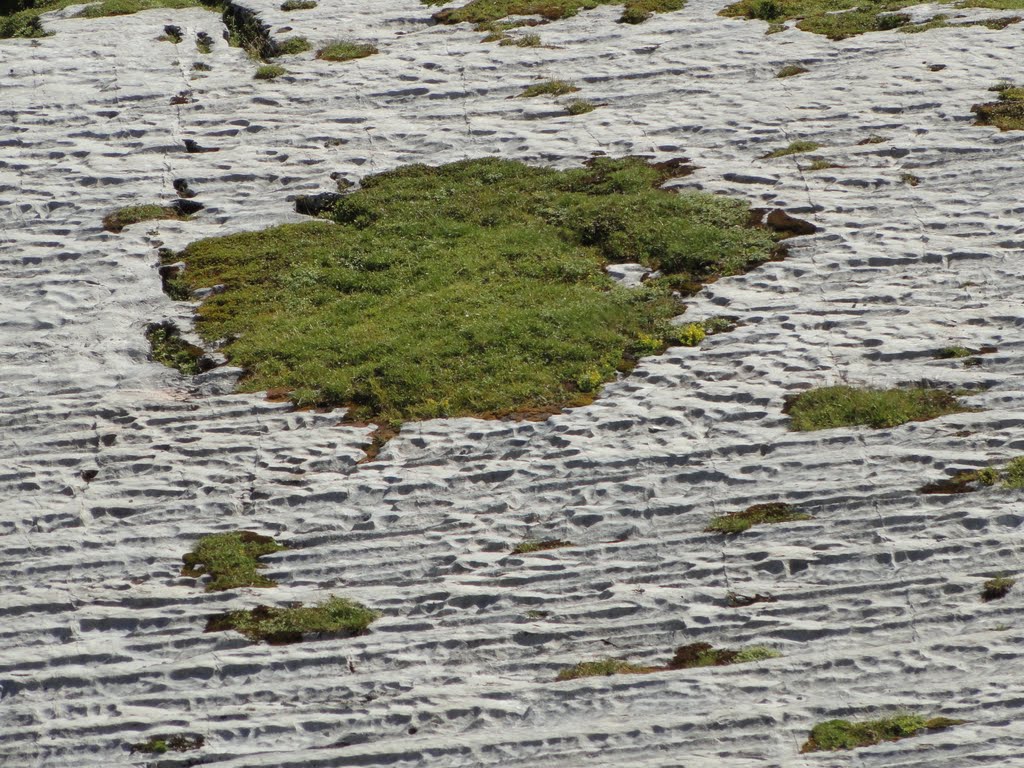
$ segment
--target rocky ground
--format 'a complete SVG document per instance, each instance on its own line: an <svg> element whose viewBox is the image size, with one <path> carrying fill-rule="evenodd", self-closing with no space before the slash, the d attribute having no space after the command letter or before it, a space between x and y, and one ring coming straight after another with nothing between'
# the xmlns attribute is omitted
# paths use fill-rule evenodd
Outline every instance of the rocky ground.
<svg viewBox="0 0 1024 768"><path fill-rule="evenodd" d="M51 18L47 39L0 41L0 457L0 570L0 761L6 766L371 766L871 766L1012 766L1024 751L1023 592L983 603L983 580L1022 571L1023 492L993 488L962 495L920 495L921 484L1023 454L1024 133L974 126L970 109L1000 80L1024 81L1020 25L869 34L837 42L793 29L766 37L764 23L717 17L722 0L692 0L686 8L631 27L609 6L538 28L544 48L487 45L467 26L437 26L417 0L322 0L316 9L286 13L268 0L244 0L277 37L356 38L377 44L380 54L338 65L303 54L279 60L290 73L269 83L252 79L257 64L223 42L220 16L197 8L101 19ZM156 253L204 237L294 220L293 198L410 162L438 163L488 154L568 168L597 152L689 158L700 168L677 185L730 194L814 221L820 232L793 241L788 258L709 286L691 301L686 317L736 316L738 329L644 361L593 404L540 422L440 421L409 425L370 463L357 464L371 428L338 426L339 413L304 412L231 390L237 371L221 368L191 379L147 360L146 324L171 318L188 329L192 307L162 295ZM883 430L788 431L783 398L811 386L839 383L882 386L923 382L967 388L974 412ZM384 612L369 634L282 646L251 644L238 634L202 632L208 615L229 609L321 599L336 593ZM181 557L202 534L240 528L272 534L293 548L265 559L279 588L208 593L180 573ZM965 719L957 728L850 752L800 754L811 726L829 718L870 719L900 710ZM560 669L600 656L663 664L677 645L701 641L720 646L769 645L781 658L728 667L552 682ZM174 200L173 180L186 179L205 209L190 221L151 221L109 234L100 220L123 205ZM710 517L772 500L797 504L814 518L725 537L703 531ZM598 109L570 118L556 99L510 99L526 85L549 78L573 79ZM129 752L129 744L177 732L204 736L203 749L155 757ZM995 346L976 366L932 357L937 348ZM564 538L575 546L521 556L509 550L523 539ZM762 158L798 138L824 145L812 154ZM776 601L729 608L727 593L771 594ZM182 27L183 43L157 42L166 24ZM192 44L200 30L216 41L206 56ZM775 72L795 62L810 72L780 80ZM186 139L215 152L186 152ZM810 171L815 157L837 166Z"/></svg>

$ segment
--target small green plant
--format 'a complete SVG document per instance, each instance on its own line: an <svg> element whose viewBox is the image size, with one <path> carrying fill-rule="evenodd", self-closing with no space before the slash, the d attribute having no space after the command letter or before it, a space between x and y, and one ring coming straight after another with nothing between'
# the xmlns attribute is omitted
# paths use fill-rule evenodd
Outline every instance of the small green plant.
<svg viewBox="0 0 1024 768"><path fill-rule="evenodd" d="M743 532L755 525L772 524L812 519L810 515L799 512L797 507L784 503L768 503L753 505L742 511L713 518L705 529L708 532L735 534Z"/></svg>
<svg viewBox="0 0 1024 768"><path fill-rule="evenodd" d="M694 347L699 345L706 337L708 332L704 323L689 323L685 325L680 326L676 332L676 337L679 344L683 346Z"/></svg>
<svg viewBox="0 0 1024 768"><path fill-rule="evenodd" d="M977 354L977 351L960 345L948 346L937 351L934 356L935 359L956 359L968 357Z"/></svg>
<svg viewBox="0 0 1024 768"><path fill-rule="evenodd" d="M104 217L103 222L104 229L113 233L119 233L127 226L144 221L159 220L187 220L186 216L181 215L174 207L155 204L146 204L123 207Z"/></svg>
<svg viewBox="0 0 1024 768"><path fill-rule="evenodd" d="M870 136L857 142L859 146L860 145L864 145L879 144L888 141L886 137L874 134Z"/></svg>
<svg viewBox="0 0 1024 768"><path fill-rule="evenodd" d="M198 32L196 35L196 46L197 52L204 55L212 52L213 46L213 38L208 34L204 32Z"/></svg>
<svg viewBox="0 0 1024 768"><path fill-rule="evenodd" d="M848 750L871 745L886 741L893 741L917 735L925 730L940 730L966 722L943 717L927 718L918 715L902 714L881 719L861 722L852 722L839 719L827 721L814 726L807 742L803 745L801 752Z"/></svg>
<svg viewBox="0 0 1024 768"><path fill-rule="evenodd" d="M306 52L312 49L312 46L305 37L298 36L294 36L277 43L276 55L295 55Z"/></svg>
<svg viewBox="0 0 1024 768"><path fill-rule="evenodd" d="M998 127L1001 131L1016 130L1024 130L1024 86L1016 86L1010 83L1002 83L990 89L998 93L998 101L976 104L970 109L977 117L975 125Z"/></svg>
<svg viewBox="0 0 1024 768"><path fill-rule="evenodd" d="M548 539L546 540L527 540L520 543L512 550L512 554L520 555L573 546L572 542L556 539Z"/></svg>
<svg viewBox="0 0 1024 768"><path fill-rule="evenodd" d="M668 663L668 669L672 670L719 666L760 661L780 657L780 653L772 649L762 646L750 646L736 650L726 649L716 649L708 643L699 642L681 646L676 649L673 659Z"/></svg>
<svg viewBox="0 0 1024 768"><path fill-rule="evenodd" d="M371 44L345 40L333 40L317 51L315 58L332 62L343 62L366 57L379 53L377 47Z"/></svg>
<svg viewBox="0 0 1024 768"><path fill-rule="evenodd" d="M158 37L158 41L166 42L170 42L175 45L179 44L183 41L183 37L181 28L174 25L167 25L164 29L164 34Z"/></svg>
<svg viewBox="0 0 1024 768"><path fill-rule="evenodd" d="M164 754L168 752L184 752L201 748L205 742L205 738L200 735L191 736L186 734L157 735L144 742L129 745L132 753L159 754Z"/></svg>
<svg viewBox="0 0 1024 768"><path fill-rule="evenodd" d="M460 7L445 9L434 14L434 19L440 23L453 24L463 22L479 24L493 23L510 16L540 16L548 21L552 21L573 16L581 10L587 10L603 5L620 5L625 7L619 22L633 24L641 23L656 13L663 13L681 9L687 0L470 0ZM448 5L451 0L422 0L423 4L430 6Z"/></svg>
<svg viewBox="0 0 1024 768"><path fill-rule="evenodd" d="M801 170L813 172L830 169L840 167L840 166L833 162L825 159L814 159L809 165Z"/></svg>
<svg viewBox="0 0 1024 768"><path fill-rule="evenodd" d="M984 582L982 594L983 601L987 602L1004 598L1015 584L1017 580L1004 576L998 576Z"/></svg>
<svg viewBox="0 0 1024 768"><path fill-rule="evenodd" d="M607 658L598 660L580 662L572 667L560 671L557 676L558 681L572 680L586 677L607 676L622 674L645 674L659 670L654 667L646 667L615 659Z"/></svg>
<svg viewBox="0 0 1024 768"><path fill-rule="evenodd" d="M500 46L512 46L526 48L541 47L542 43L541 38L535 33L526 33L526 34L510 36L511 35L501 35L498 40Z"/></svg>
<svg viewBox="0 0 1024 768"><path fill-rule="evenodd" d="M579 91L580 89L571 83L561 80L550 80L525 87L518 97L527 98L531 98L544 95L557 96L565 95Z"/></svg>
<svg viewBox="0 0 1024 768"><path fill-rule="evenodd" d="M802 140L798 140L792 142L786 147L770 152L762 156L762 159L778 158L795 154L799 154L811 152L821 148L823 145L814 141Z"/></svg>
<svg viewBox="0 0 1024 768"><path fill-rule="evenodd" d="M593 111L596 107L596 105L589 101L584 99L574 99L565 104L567 114L571 116L576 116L585 114Z"/></svg>
<svg viewBox="0 0 1024 768"><path fill-rule="evenodd" d="M810 70L802 66L794 64L790 64L782 67L776 74L776 78L786 78L795 76L806 73Z"/></svg>
<svg viewBox="0 0 1024 768"><path fill-rule="evenodd" d="M287 549L272 538L249 531L237 531L204 536L190 552L182 556L183 566L181 575L196 578L209 576L206 591L219 591L243 587L274 587L277 583L259 574L259 570L266 567L257 559L262 556Z"/></svg>
<svg viewBox="0 0 1024 768"><path fill-rule="evenodd" d="M256 642L265 641L269 644L288 644L302 641L304 635L314 633L326 633L353 636L363 633L381 614L356 602L343 598L332 596L327 601L311 606L298 605L286 608L260 606L249 611L241 610L215 616L210 619L206 627L207 632L233 630Z"/></svg>
<svg viewBox="0 0 1024 768"><path fill-rule="evenodd" d="M200 358L204 351L181 338L179 329L172 323L166 322L158 324L153 324L148 327L145 334L151 348L150 358L153 361L175 369L186 375L195 375L201 372Z"/></svg>
<svg viewBox="0 0 1024 768"><path fill-rule="evenodd" d="M791 418L790 428L795 431L806 431L863 425L878 429L893 427L913 421L925 421L946 415L972 411L948 391L927 388L861 389L845 386L832 386L809 390L789 400L784 410Z"/></svg>
<svg viewBox="0 0 1024 768"><path fill-rule="evenodd" d="M258 67L254 75L254 79L261 80L273 80L287 74L287 70L282 66L274 64L265 64Z"/></svg>
<svg viewBox="0 0 1024 768"><path fill-rule="evenodd" d="M284 0L279 9L286 12L312 9L317 7L317 2L314 0Z"/></svg>

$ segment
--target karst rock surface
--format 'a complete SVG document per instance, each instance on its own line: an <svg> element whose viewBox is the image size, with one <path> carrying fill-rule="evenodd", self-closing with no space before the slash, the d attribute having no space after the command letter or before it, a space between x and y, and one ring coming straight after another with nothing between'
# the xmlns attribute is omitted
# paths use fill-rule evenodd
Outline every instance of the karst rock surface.
<svg viewBox="0 0 1024 768"><path fill-rule="evenodd" d="M1024 133L974 126L970 109L1000 80L1024 81L1021 25L873 33L838 42L792 29L766 37L764 23L718 17L723 0L700 0L637 25L616 23L622 9L607 6L537 28L543 47L497 46L467 25L435 25L417 0L321 0L315 9L285 13L268 0L244 0L277 39L304 34L316 47L338 36L375 43L380 53L348 63L318 61L311 52L278 59L289 73L273 81L253 80L256 63L224 41L220 15L197 8L94 19L49 16L49 38L0 40L0 761L5 766L211 765L226 768L344 766L730 766L1012 766L1024 752L1024 626L1019 593L983 603L982 581L1022 570L1023 492L993 488L960 495L918 494L921 484L1024 454L1024 196ZM414 162L437 164L486 154L564 168L598 153L689 159L699 168L676 185L727 194L813 222L819 231L790 241L788 258L712 284L688 301L688 321L727 314L738 328L643 361L592 404L539 422L443 420L406 425L374 461L359 463L372 428L340 424L341 412L296 411L286 403L233 393L234 371L220 367L192 379L148 360L147 324L173 319L190 337L192 306L161 293L157 249L294 220L295 197L333 190L332 172L351 179ZM789 432L786 396L823 384L888 386L925 383L963 388L974 411L892 428ZM203 631L209 615L269 603L310 602L339 593L383 612L368 634L278 646L251 643L237 633ZM292 547L263 559L278 588L209 592L180 573L181 557L202 535L225 530L258 530ZM968 721L948 730L825 757L799 753L812 725L832 718L865 719L901 710ZM587 658L663 665L680 644L773 647L782 657L736 666L554 681L559 671ZM176 178L206 207L191 219L142 222L114 235L101 219L124 205L174 202ZM704 532L710 517L777 500L798 505L814 519L753 528L735 537ZM571 79L598 109L569 117L557 98L510 99L532 82ZM130 744L177 732L205 737L201 749L155 756L130 752ZM952 345L996 347L975 366L932 356ZM521 555L509 554L519 541L555 537L574 546ZM762 158L798 138L824 145L810 155ZM727 594L772 594L774 601L729 608ZM158 41L166 24L181 27L183 42ZM214 39L209 55L194 48L198 31ZM810 70L793 78L774 75L793 62ZM838 166L811 171L812 157Z"/></svg>

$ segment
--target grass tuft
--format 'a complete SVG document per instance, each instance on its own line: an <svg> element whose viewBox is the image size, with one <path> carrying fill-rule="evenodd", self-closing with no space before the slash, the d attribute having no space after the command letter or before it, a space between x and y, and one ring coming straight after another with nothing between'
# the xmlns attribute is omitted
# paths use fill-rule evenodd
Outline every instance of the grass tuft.
<svg viewBox="0 0 1024 768"><path fill-rule="evenodd" d="M713 518L704 531L728 534L735 534L743 532L755 525L771 524L812 519L810 515L799 512L797 507L784 503L768 503L753 505L742 511Z"/></svg>
<svg viewBox="0 0 1024 768"><path fill-rule="evenodd" d="M312 606L298 605L286 608L259 606L255 609L235 611L215 616L210 619L206 628L207 632L233 630L256 642L265 641L269 644L288 644L302 641L305 634L318 633L353 636L363 633L381 614L354 601L333 596L326 601Z"/></svg>
<svg viewBox="0 0 1024 768"><path fill-rule="evenodd" d="M640 666L624 661L607 658L598 660L580 662L570 668L562 670L558 673L556 680L561 681L572 680L586 677L603 676L608 676L620 674L643 674L658 671L658 668Z"/></svg>
<svg viewBox="0 0 1024 768"><path fill-rule="evenodd" d="M966 722L942 717L927 719L919 715L902 714L872 721L854 722L839 719L823 722L814 727L807 742L803 745L801 752L849 750L871 745L886 741L893 741L917 735L922 731L943 729Z"/></svg>
<svg viewBox="0 0 1024 768"><path fill-rule="evenodd" d="M206 575L210 577L205 591L219 591L243 587L276 587L276 583L257 572L265 566L257 560L261 556L288 549L271 538L247 530L209 535L202 538L190 552L182 556L183 566L181 575L196 578Z"/></svg>
<svg viewBox="0 0 1024 768"><path fill-rule="evenodd" d="M786 78L795 76L806 73L810 70L805 67L795 64L791 64L782 67L776 74L776 78Z"/></svg>
<svg viewBox="0 0 1024 768"><path fill-rule="evenodd" d="M312 46L306 38L301 36L293 36L282 41L276 44L275 55L295 55L306 52L312 49Z"/></svg>
<svg viewBox="0 0 1024 768"><path fill-rule="evenodd" d="M1024 130L1024 86L1015 86L1009 83L1002 83L990 89L998 92L998 101L973 105L971 110L977 117L975 124L985 126L993 126L998 128L1002 131L1013 130Z"/></svg>
<svg viewBox="0 0 1024 768"><path fill-rule="evenodd" d="M334 62L342 62L366 57L379 53L377 47L371 44L355 42L348 40L336 40L327 44L316 53L316 59Z"/></svg>
<svg viewBox="0 0 1024 768"><path fill-rule="evenodd" d="M287 74L287 70L282 66L274 64L265 64L258 67L254 75L254 79L261 80L272 80Z"/></svg>
<svg viewBox="0 0 1024 768"><path fill-rule="evenodd" d="M147 204L123 207L104 217L102 223L104 229L113 233L119 233L127 226L144 221L159 220L187 220L186 216L181 215L174 207L155 204Z"/></svg>
<svg viewBox="0 0 1024 768"><path fill-rule="evenodd" d="M185 734L156 735L146 741L130 744L131 753L158 754L164 754L168 752L184 752L201 748L205 744L205 739L202 735L190 736Z"/></svg>
<svg viewBox="0 0 1024 768"><path fill-rule="evenodd" d="M565 106L567 114L571 116L576 116L592 112L596 107L596 105L589 101L584 99L576 99L568 102Z"/></svg>
<svg viewBox="0 0 1024 768"><path fill-rule="evenodd" d="M175 369L186 375L195 375L201 372L202 368L199 360L203 353L202 349L189 343L181 338L179 329L171 321L158 324L151 324L147 329L145 334L151 348L150 358L153 361Z"/></svg>
<svg viewBox="0 0 1024 768"><path fill-rule="evenodd" d="M713 666L725 666L733 664L754 662L781 657L780 653L772 649L762 646L749 646L738 650L724 649L716 649L707 643L700 642L682 646L676 649L673 659L668 665L668 669L672 670L698 668Z"/></svg>
<svg viewBox="0 0 1024 768"><path fill-rule="evenodd" d="M983 583L982 597L983 601L987 602L1004 598L1010 591L1015 584L1017 580L1003 576L999 576L988 580Z"/></svg>
<svg viewBox="0 0 1024 768"><path fill-rule="evenodd" d="M599 158L582 168L560 171L494 159L470 160L438 167L409 166L364 178L360 189L341 198L327 214L336 222L308 222L200 241L165 259L187 263L181 276L190 290L222 284L226 289L203 300L196 329L207 340L229 339L223 353L247 372L240 386L246 391L282 389L300 406L348 406L347 419L399 426L403 421L462 416L540 415L591 402L600 385L633 366L641 355L658 354L686 333L668 323L681 310L672 288L655 279L634 290L617 286L603 268L607 262L639 262L680 278L695 288L719 275L742 273L774 257L776 242L771 231L749 227L749 206L719 195L669 192L658 187L674 174L673 167L650 165L637 158Z"/></svg>
<svg viewBox="0 0 1024 768"><path fill-rule="evenodd" d="M863 425L878 429L893 427L913 421L925 421L945 415L972 411L953 395L944 391L930 388L860 389L847 386L833 386L809 390L791 399L783 411L792 417L790 428L795 431L806 431Z"/></svg>
<svg viewBox="0 0 1024 768"><path fill-rule="evenodd" d="M525 87L518 97L527 98L531 98L544 95L557 96L567 95L581 90L570 82L559 80L550 80Z"/></svg>
<svg viewBox="0 0 1024 768"><path fill-rule="evenodd" d="M762 159L766 159L782 157L790 155L811 152L821 148L823 145L814 141L798 140L790 143L787 147L772 151L762 156Z"/></svg>
<svg viewBox="0 0 1024 768"><path fill-rule="evenodd" d="M526 540L517 545L510 553L520 555L573 546L572 542L556 539L548 539L546 540Z"/></svg>
<svg viewBox="0 0 1024 768"><path fill-rule="evenodd" d="M280 6L280 10L287 12L301 10L309 10L317 7L317 2L314 0L285 0Z"/></svg>

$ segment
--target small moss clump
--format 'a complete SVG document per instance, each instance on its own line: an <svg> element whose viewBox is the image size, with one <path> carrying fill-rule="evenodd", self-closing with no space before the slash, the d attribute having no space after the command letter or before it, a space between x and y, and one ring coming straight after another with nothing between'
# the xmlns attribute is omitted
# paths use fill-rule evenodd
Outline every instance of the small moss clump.
<svg viewBox="0 0 1024 768"><path fill-rule="evenodd" d="M955 345L939 349L934 355L935 359L955 359L969 357L978 353L977 351L960 345Z"/></svg>
<svg viewBox="0 0 1024 768"><path fill-rule="evenodd" d="M987 602L1004 598L1015 584L1017 580L1003 576L998 576L984 582L983 586L982 597L983 601Z"/></svg>
<svg viewBox="0 0 1024 768"><path fill-rule="evenodd" d="M571 116L576 116L592 112L597 106L588 100L581 99L577 99L568 102L565 106L567 114Z"/></svg>
<svg viewBox="0 0 1024 768"><path fill-rule="evenodd" d="M917 735L922 731L944 729L966 721L940 717L928 719L917 715L904 714L876 720L861 722L852 722L839 719L823 722L814 727L807 742L803 745L801 752L848 750L877 744L883 741L893 741Z"/></svg>
<svg viewBox="0 0 1024 768"><path fill-rule="evenodd" d="M642 355L662 353L681 332L669 322L681 309L674 287L654 279L632 289L617 286L604 269L607 262L642 263L697 288L716 276L743 273L777 253L774 233L751 227L748 205L719 195L659 189L677 170L634 158L599 158L582 168L560 171L496 159L477 159L437 167L409 166L364 178L359 190L341 197L327 213L334 222L307 222L200 241L164 261L188 265L181 275L190 290L224 284L224 290L203 300L196 329L208 340L229 339L221 351L247 372L241 386L246 392L283 388L299 406L348 406L347 419L399 426L404 421L446 417L540 415L591 402L600 384L631 368Z"/></svg>
<svg viewBox="0 0 1024 768"><path fill-rule="evenodd" d="M809 165L801 170L813 172L830 169L840 167L840 166L833 162L825 159L814 159Z"/></svg>
<svg viewBox="0 0 1024 768"><path fill-rule="evenodd" d="M287 0L280 5L280 10L287 12L301 10L309 10L317 7L317 2L314 0Z"/></svg>
<svg viewBox="0 0 1024 768"><path fill-rule="evenodd" d="M170 751L175 752L184 752L201 748L205 742L205 738L200 735L173 734L155 736L144 742L129 745L132 753L159 754L164 754Z"/></svg>
<svg viewBox="0 0 1024 768"><path fill-rule="evenodd" d="M261 80L272 80L287 74L287 70L282 66L274 64L266 64L258 67L254 75L254 79Z"/></svg>
<svg viewBox="0 0 1024 768"><path fill-rule="evenodd" d="M530 48L541 47L542 43L540 36L535 33L524 34L511 36L507 35L501 35L498 40L500 46L512 46L526 48Z"/></svg>
<svg viewBox="0 0 1024 768"><path fill-rule="evenodd" d="M579 91L580 89L571 83L561 80L551 80L531 85L523 89L519 96L523 98L531 98L544 95L557 96L565 95Z"/></svg>
<svg viewBox="0 0 1024 768"><path fill-rule="evenodd" d="M316 52L316 59L334 62L342 62L367 57L378 53L377 47L371 44L357 42L345 40L334 40Z"/></svg>
<svg viewBox="0 0 1024 768"><path fill-rule="evenodd" d="M305 37L295 36L286 39L276 44L276 55L295 55L312 50L312 45Z"/></svg>
<svg viewBox="0 0 1024 768"><path fill-rule="evenodd" d="M893 427L913 421L924 421L951 414L971 411L953 395L942 390L925 388L861 389L845 386L833 386L809 390L791 399L783 411L792 417L790 428L795 431L806 431L863 425L878 429Z"/></svg>
<svg viewBox="0 0 1024 768"><path fill-rule="evenodd" d="M750 646L736 650L726 649L716 649L708 643L699 642L678 647L673 658L668 665L668 669L672 670L719 666L753 662L780 657L780 653L772 649L762 646Z"/></svg>
<svg viewBox="0 0 1024 768"><path fill-rule="evenodd" d="M104 229L113 233L119 233L127 226L144 221L159 220L186 220L187 218L179 213L174 207L155 204L147 204L123 207L104 217L103 222Z"/></svg>
<svg viewBox="0 0 1024 768"><path fill-rule="evenodd" d="M1009 83L1002 83L990 89L998 92L998 100L974 105L971 110L977 116L976 125L989 126L995 126L1002 131L1013 130L1024 130L1024 86L1016 86Z"/></svg>
<svg viewBox="0 0 1024 768"><path fill-rule="evenodd" d="M206 586L206 591L219 591L242 587L276 587L276 582L263 576L258 571L266 566L258 561L258 557L287 549L272 538L249 531L238 531L210 535L202 538L190 552L182 556L183 564L182 575L195 578L207 575L210 579Z"/></svg>
<svg viewBox="0 0 1024 768"><path fill-rule="evenodd" d="M659 668L636 665L625 661L607 658L598 660L581 662L568 669L561 670L558 674L556 680L561 681L572 680L586 677L607 676L622 674L644 674L659 671Z"/></svg>
<svg viewBox="0 0 1024 768"><path fill-rule="evenodd" d="M604 5L620 5L624 7L620 22L634 24L644 22L654 14L680 10L687 0L471 0L461 7L442 10L434 14L434 19L440 23L453 24L463 22L479 24L494 22L510 16L539 16L549 21L575 16L580 10L592 9ZM447 5L452 0L421 0L427 6Z"/></svg>
<svg viewBox="0 0 1024 768"><path fill-rule="evenodd" d="M151 350L150 357L153 361L175 369L186 375L195 375L201 372L200 356L204 353L202 349L182 339L179 330L173 323L167 322L158 324L153 324L148 327L145 335L150 344Z"/></svg>
<svg viewBox="0 0 1024 768"><path fill-rule="evenodd" d="M797 29L839 40L866 33L895 30L920 31L946 26L993 25L999 28L1013 22L1014 17L955 25L948 23L946 14L937 14L918 24L912 24L912 15L900 11L930 2L930 0L874 0L867 4L858 0L739 0L723 9L719 15L765 21L775 25L791 20L796 22ZM1021 9L1024 5L1020 0L960 0L958 7L979 7L991 9Z"/></svg>
<svg viewBox="0 0 1024 768"><path fill-rule="evenodd" d="M744 511L732 513L714 518L705 529L708 532L735 534L745 531L755 525L771 524L812 519L810 515L799 512L797 507L784 503L767 503L753 505Z"/></svg>
<svg viewBox="0 0 1024 768"><path fill-rule="evenodd" d="M776 74L776 78L786 78L796 76L808 72L808 69L799 65L792 64L782 67Z"/></svg>
<svg viewBox="0 0 1024 768"><path fill-rule="evenodd" d="M381 614L354 601L333 596L326 601L312 606L298 605L286 608L260 606L251 610L241 610L215 616L210 619L206 627L207 632L233 630L256 642L265 641L271 644L287 644L300 642L305 634L326 633L353 636L363 633Z"/></svg>
<svg viewBox="0 0 1024 768"><path fill-rule="evenodd" d="M798 140L790 143L787 147L772 151L762 156L762 159L768 159L782 157L795 154L799 154L811 152L821 148L823 145L814 141L802 140Z"/></svg>
<svg viewBox="0 0 1024 768"><path fill-rule="evenodd" d="M527 540L520 543L512 550L512 554L521 555L560 548L573 546L571 542L558 539L549 539L545 540Z"/></svg>

